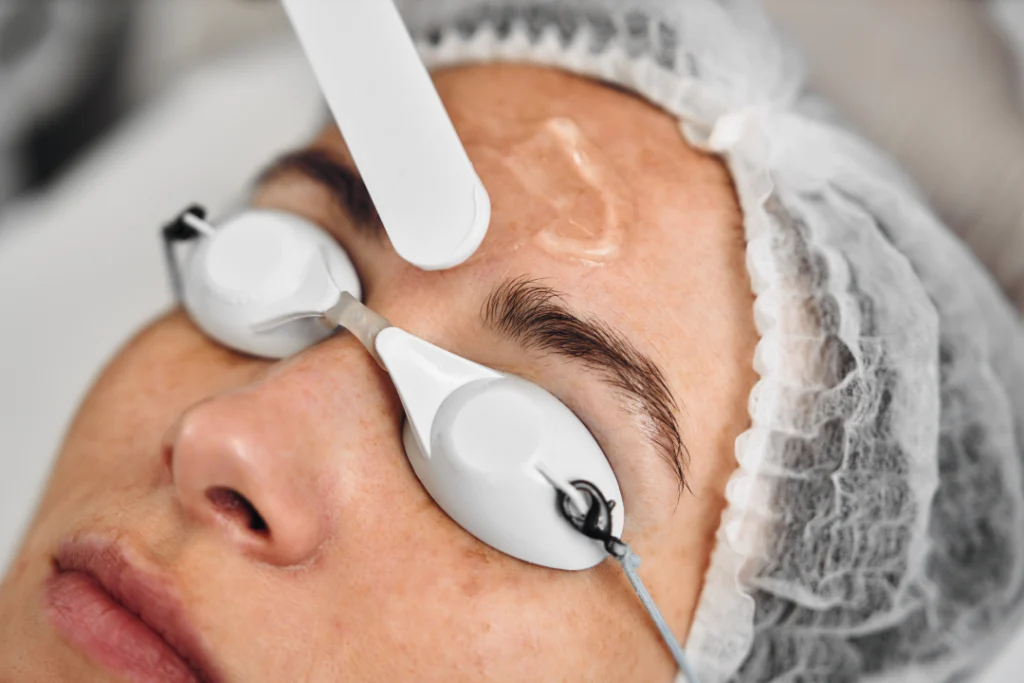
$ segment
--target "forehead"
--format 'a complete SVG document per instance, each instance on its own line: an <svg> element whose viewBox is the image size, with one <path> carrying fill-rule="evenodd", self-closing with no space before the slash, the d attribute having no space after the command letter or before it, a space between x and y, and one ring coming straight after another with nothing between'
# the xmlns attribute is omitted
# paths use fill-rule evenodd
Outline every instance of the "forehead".
<svg viewBox="0 0 1024 683"><path fill-rule="evenodd" d="M728 172L720 161L688 146L673 118L641 99L592 80L549 69L508 65L492 65L443 70L434 75L438 91L477 171L490 193L493 211L490 229L478 252L463 266L439 273L423 273L396 260L388 261L388 288L408 295L423 292L472 309L504 277L533 276L567 295L568 302L579 310L599 314L665 365L679 387L696 383L679 359L685 355L691 365L709 367L713 358L748 367L754 335L751 321L752 299L745 271L742 221ZM332 125L313 144L351 160L341 135Z"/></svg>
<svg viewBox="0 0 1024 683"><path fill-rule="evenodd" d="M494 267L496 260L511 268L519 259L530 263L540 275L618 284L622 278L635 279L639 267L653 278L663 273L661 265L673 270L680 288L688 288L687 279L708 281L704 271L721 267L717 256L742 244L740 218L728 172L720 161L688 146L674 119L644 100L594 81L551 69L512 65L490 65L443 70L434 75L436 86L473 163L491 197L493 212L489 234L472 260L455 271L465 275ZM338 131L332 125L314 143L350 158ZM697 261L682 271L679 267L692 259Z"/></svg>

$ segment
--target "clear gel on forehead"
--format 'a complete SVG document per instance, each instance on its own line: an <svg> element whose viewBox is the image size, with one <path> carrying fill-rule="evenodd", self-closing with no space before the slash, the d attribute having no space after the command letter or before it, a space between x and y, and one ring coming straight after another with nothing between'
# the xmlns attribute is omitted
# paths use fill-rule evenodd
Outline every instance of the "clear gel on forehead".
<svg viewBox="0 0 1024 683"><path fill-rule="evenodd" d="M554 210L555 217L534 234L533 243L555 257L566 257L591 265L600 265L619 257L627 226L635 219L635 208L626 183L611 160L594 141L589 138L575 121L564 117L555 117L543 121L530 137L512 147L506 156L506 163L527 190Z"/></svg>

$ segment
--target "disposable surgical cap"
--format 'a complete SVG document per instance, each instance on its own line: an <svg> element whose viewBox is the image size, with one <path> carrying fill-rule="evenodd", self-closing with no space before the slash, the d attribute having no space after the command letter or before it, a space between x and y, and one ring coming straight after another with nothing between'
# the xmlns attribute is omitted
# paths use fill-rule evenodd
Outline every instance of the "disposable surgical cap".
<svg viewBox="0 0 1024 683"><path fill-rule="evenodd" d="M804 92L798 60L781 44L757 5L745 0L403 0L398 2L429 66L498 61L526 62L556 67L629 88L675 116L689 143L720 155L731 171L744 216L748 269L756 298L753 315L760 338L753 364L760 377L749 400L751 427L736 443L737 468L727 488L727 503L686 647L703 681L956 681L979 666L1006 635L1020 608L1024 591L1024 334L1019 319L978 263L927 209L910 183L878 153L830 119L827 109Z"/></svg>

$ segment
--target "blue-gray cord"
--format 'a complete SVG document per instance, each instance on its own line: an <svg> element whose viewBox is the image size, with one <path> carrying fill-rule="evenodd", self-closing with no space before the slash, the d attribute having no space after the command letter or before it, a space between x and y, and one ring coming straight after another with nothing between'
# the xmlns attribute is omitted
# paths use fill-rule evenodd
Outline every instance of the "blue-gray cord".
<svg viewBox="0 0 1024 683"><path fill-rule="evenodd" d="M674 636L642 581L637 570L641 561L640 557L633 552L629 546L619 541L621 545L621 555L612 554L620 564L638 597L654 622L662 638L669 649L679 668L690 683L700 683L690 664L683 648Z"/></svg>
<svg viewBox="0 0 1024 683"><path fill-rule="evenodd" d="M588 503L588 509L582 512L566 493L556 486L559 509L572 526L585 535L602 542L607 552L619 562L638 597L653 621L676 662L679 669L690 683L699 683L699 679L690 664L683 648L675 637L637 572L641 560L626 543L612 534L612 511L616 502L608 500L594 484L584 480L570 482L576 490L584 495Z"/></svg>

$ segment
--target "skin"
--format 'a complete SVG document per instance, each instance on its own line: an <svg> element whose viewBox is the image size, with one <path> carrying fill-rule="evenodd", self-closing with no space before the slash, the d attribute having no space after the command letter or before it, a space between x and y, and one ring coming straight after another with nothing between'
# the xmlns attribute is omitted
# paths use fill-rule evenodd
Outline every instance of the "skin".
<svg viewBox="0 0 1024 683"><path fill-rule="evenodd" d="M117 539L146 564L166 573L225 681L672 681L673 661L614 560L584 572L561 572L519 562L484 545L457 526L433 503L412 472L400 443L402 408L393 387L358 342L343 333L280 363L241 356L207 339L181 311L174 311L145 329L120 352L90 392L71 428L38 514L0 591L0 670L16 681L105 681L113 679L61 639L46 619L42 590L61 540L83 535ZM397 325L471 360L533 380L567 404L596 435L620 482L628 517L623 536L644 560L640 573L678 638L687 636L724 504L724 485L734 468L733 441L746 428L755 334L740 215L728 174L720 162L687 146L672 118L639 99L591 81L551 70L514 66L486 66L444 71L434 75L440 94L493 201L492 226L479 251L463 266L444 272L420 272L399 259L386 242L358 230L322 187L297 173L279 174L255 193L253 203L302 214L332 232L351 255L364 284L366 303ZM688 450L687 488L681 491L668 466L642 434L644 426L600 377L563 358L523 349L483 326L479 310L488 291L509 277L541 278L577 313L599 315L662 367L680 408L676 417ZM534 238L539 224L551 221L550 199L580 192L578 178L551 172L554 156L536 158L537 173L549 179L543 201L500 161L522 136L555 116L571 119L600 149L634 204L618 256L596 266L543 249ZM270 534L251 532L243 516L213 503L202 493L212 486L230 487L246 497L268 523ZM348 159L339 132L329 127L312 145Z"/></svg>

